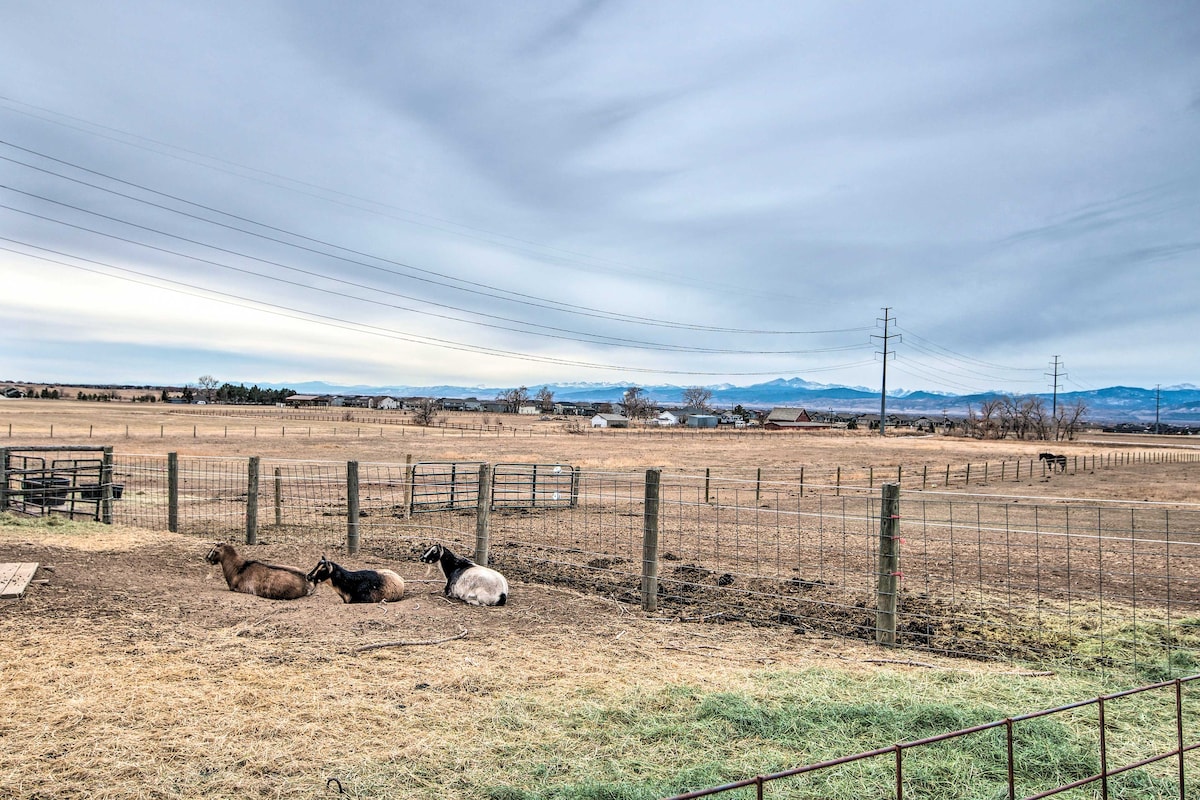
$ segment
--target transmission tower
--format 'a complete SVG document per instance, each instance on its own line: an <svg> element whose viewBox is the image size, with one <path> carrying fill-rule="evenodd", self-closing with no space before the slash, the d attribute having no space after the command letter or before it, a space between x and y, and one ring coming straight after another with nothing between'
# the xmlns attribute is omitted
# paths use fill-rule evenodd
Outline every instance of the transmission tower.
<svg viewBox="0 0 1200 800"><path fill-rule="evenodd" d="M1053 358L1053 371L1052 375L1053 379L1052 390L1052 418L1055 428L1055 442L1059 439L1057 405L1057 394L1059 386L1060 365L1060 356L1056 355ZM1052 373L1047 373L1048 377Z"/></svg>
<svg viewBox="0 0 1200 800"><path fill-rule="evenodd" d="M885 435L886 427L886 402L887 380L887 364L889 355L894 355L894 351L889 353L890 339L902 339L901 334L889 334L889 323L895 321L894 317L889 316L890 307L883 308L884 316L876 321L883 322L883 334L870 337L881 339L883 344L882 359L881 400L880 425L880 436Z"/></svg>

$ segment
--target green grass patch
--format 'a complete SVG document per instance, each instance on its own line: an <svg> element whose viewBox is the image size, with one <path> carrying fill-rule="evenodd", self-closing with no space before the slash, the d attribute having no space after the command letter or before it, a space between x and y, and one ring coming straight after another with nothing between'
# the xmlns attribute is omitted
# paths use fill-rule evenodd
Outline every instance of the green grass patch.
<svg viewBox="0 0 1200 800"><path fill-rule="evenodd" d="M920 739L991 722L1023 712L1060 706L1101 693L1088 678L1041 679L933 673L918 683L911 674L882 673L865 677L826 671L806 670L763 673L735 691L704 692L683 686L586 702L551 715L522 700L528 738L514 748L515 762L499 761L518 774L487 785L482 794L490 800L636 800L666 796ZM905 750L905 791L924 798L1005 797L1007 790L1007 751L1003 726L952 740ZM1094 708L1021 722L1015 730L1014 751L1019 791L1028 794L1086 778L1099 771L1098 726ZM770 797L858 799L864 796L889 796L893 782L894 758L889 754L868 761L778 782ZM1145 757L1147 747L1170 748L1173 743L1172 704L1159 697L1111 722L1109 752L1130 761ZM1169 766L1138 770L1112 782L1118 798L1169 796L1176 791Z"/></svg>

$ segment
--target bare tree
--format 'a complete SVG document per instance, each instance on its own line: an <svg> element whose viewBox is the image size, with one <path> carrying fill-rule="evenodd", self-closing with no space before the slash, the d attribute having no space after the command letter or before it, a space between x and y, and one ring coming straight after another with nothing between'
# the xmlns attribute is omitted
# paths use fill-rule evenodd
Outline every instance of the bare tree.
<svg viewBox="0 0 1200 800"><path fill-rule="evenodd" d="M535 397L539 406L542 411L547 412L553 410L553 402L554 392L544 385L537 393Z"/></svg>
<svg viewBox="0 0 1200 800"><path fill-rule="evenodd" d="M682 401L685 406L699 408L707 411L711 410L712 391L702 386L692 386L684 389L682 395Z"/></svg>
<svg viewBox="0 0 1200 800"><path fill-rule="evenodd" d="M413 423L417 425L428 426L434 422L440 409L437 400L433 398L427 397L416 401L413 411Z"/></svg>
<svg viewBox="0 0 1200 800"><path fill-rule="evenodd" d="M508 404L510 412L515 413L519 411L520 407L527 404L529 400L529 395L528 388L524 386L501 392L497 395L497 400Z"/></svg>
<svg viewBox="0 0 1200 800"><path fill-rule="evenodd" d="M641 419L648 416L650 408L650 402L648 398L640 387L630 387L624 394L623 399L621 404L625 415L631 419Z"/></svg>
<svg viewBox="0 0 1200 800"><path fill-rule="evenodd" d="M1079 398L1073 407L1065 407L1060 411L1057 423L1057 436L1072 440L1082 427L1085 420L1088 409L1083 400Z"/></svg>
<svg viewBox="0 0 1200 800"><path fill-rule="evenodd" d="M1019 407L1024 429L1031 439L1044 440L1049 439L1049 419L1043 399L1036 396L1030 396L1023 401Z"/></svg>
<svg viewBox="0 0 1200 800"><path fill-rule="evenodd" d="M983 402L977 415L973 407L968 406L967 428L970 435L975 438L1000 438L1003 431L1004 402L1002 398L994 398Z"/></svg>
<svg viewBox="0 0 1200 800"><path fill-rule="evenodd" d="M215 390L218 386L219 382L216 378L209 374L205 374L198 378L198 384L202 392L205 399L210 402L213 401Z"/></svg>

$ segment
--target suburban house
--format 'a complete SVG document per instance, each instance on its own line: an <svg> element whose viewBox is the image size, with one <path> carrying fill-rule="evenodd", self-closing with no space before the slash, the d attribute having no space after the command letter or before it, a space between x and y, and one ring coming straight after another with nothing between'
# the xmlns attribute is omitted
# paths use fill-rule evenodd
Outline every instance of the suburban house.
<svg viewBox="0 0 1200 800"><path fill-rule="evenodd" d="M381 410L396 410L400 409L401 405L400 401L393 397L389 396L380 396L372 399L371 407Z"/></svg>
<svg viewBox="0 0 1200 800"><path fill-rule="evenodd" d="M476 397L469 397L467 398L442 398L440 402L443 410L450 411L461 411L478 412L482 410L482 404Z"/></svg>
<svg viewBox="0 0 1200 800"><path fill-rule="evenodd" d="M772 409L763 423L763 428L775 430L799 429L804 430L827 429L833 424L828 421L815 421L803 408L777 407Z"/></svg>
<svg viewBox="0 0 1200 800"><path fill-rule="evenodd" d="M625 428L630 426L630 419L623 415L612 413L599 413L591 418L591 427L596 428Z"/></svg>
<svg viewBox="0 0 1200 800"><path fill-rule="evenodd" d="M668 410L663 410L657 414L652 423L659 426L676 426L680 424L680 419L676 414Z"/></svg>

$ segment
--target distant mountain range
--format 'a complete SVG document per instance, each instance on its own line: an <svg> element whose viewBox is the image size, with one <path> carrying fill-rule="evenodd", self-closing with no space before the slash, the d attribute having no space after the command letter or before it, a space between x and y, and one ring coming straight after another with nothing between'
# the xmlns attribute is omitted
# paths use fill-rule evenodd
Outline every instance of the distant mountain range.
<svg viewBox="0 0 1200 800"><path fill-rule="evenodd" d="M1156 422L1177 425L1200 424L1200 386L1180 385L1159 390L1119 386L1096 390L1058 393L1058 405L1074 406L1081 399L1086 405L1090 422ZM704 387L712 392L712 403L719 408L730 408L739 404L749 408L800 407L811 411L880 412L880 392L866 388L815 383L792 377L746 386L723 384ZM304 394L357 394L492 399L514 387L456 386L352 386L315 382L296 384L259 384L267 388L288 388ZM917 391L888 393L886 406L889 413L960 417L991 399L1012 393L994 392L960 395ZM619 402L631 384L595 383L546 384L556 400L574 402ZM639 386L651 401L665 405L680 405L685 387L674 385ZM1050 409L1053 399L1051 393L1038 394ZM541 389L541 385L527 387L532 395Z"/></svg>

